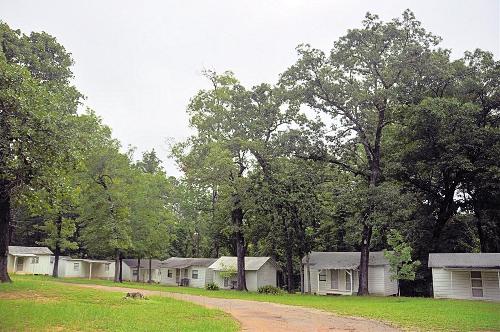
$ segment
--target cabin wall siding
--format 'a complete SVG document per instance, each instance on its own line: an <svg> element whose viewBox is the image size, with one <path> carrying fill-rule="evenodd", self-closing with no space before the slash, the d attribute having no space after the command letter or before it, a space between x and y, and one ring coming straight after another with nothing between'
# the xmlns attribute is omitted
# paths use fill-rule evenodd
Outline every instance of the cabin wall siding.
<svg viewBox="0 0 500 332"><path fill-rule="evenodd" d="M388 265L384 267L384 283L385 281L384 288L384 295L388 296L393 295L397 295L398 291L398 280L391 280L392 274L390 271L390 265L389 267Z"/></svg>
<svg viewBox="0 0 500 332"><path fill-rule="evenodd" d="M385 273L386 267L384 266L370 266L368 272L369 292L374 295L392 295L397 293L397 282L391 282L389 273ZM319 271L311 268L311 293L317 293L315 294L325 295L328 293L336 291L340 293L350 294L349 293L346 288L346 270L342 269L339 269L338 288L337 290L331 290L331 274L330 270L327 270L326 275L326 281L319 281ZM353 271L352 280L352 294L356 294L359 286L359 271ZM307 270L305 267L304 282L306 291L307 291L308 283Z"/></svg>
<svg viewBox="0 0 500 332"><path fill-rule="evenodd" d="M37 255L34 257L38 257L38 263L34 264L33 265L32 260L33 256L29 257L19 257L15 258L15 256L9 254L7 258L8 262L7 263L7 267L8 273L14 273L14 260L17 266L17 261L21 258L23 259L22 269L16 269L15 273L20 274L33 274L48 275L52 274L53 265L50 261L51 255Z"/></svg>
<svg viewBox="0 0 500 332"><path fill-rule="evenodd" d="M483 297L473 297L470 276L470 271L478 271L476 270L449 270L442 268L432 268L433 292L435 298L473 299L478 300L485 299L500 300L500 291L498 279L498 273L495 271L481 271L483 286Z"/></svg>
<svg viewBox="0 0 500 332"><path fill-rule="evenodd" d="M258 270L257 277L257 287L260 287L270 285L276 287L277 283L277 270L275 266L268 261Z"/></svg>

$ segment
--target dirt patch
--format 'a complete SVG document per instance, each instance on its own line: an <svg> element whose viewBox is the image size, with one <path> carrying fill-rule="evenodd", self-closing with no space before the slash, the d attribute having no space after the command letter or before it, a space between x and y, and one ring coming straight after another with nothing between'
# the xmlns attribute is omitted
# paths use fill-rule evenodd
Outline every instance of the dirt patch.
<svg viewBox="0 0 500 332"><path fill-rule="evenodd" d="M1 292L0 295L0 300L28 300L43 303L57 302L58 298L54 296L49 296L44 294L40 294L35 292L27 291L13 291L9 292Z"/></svg>
<svg viewBox="0 0 500 332"><path fill-rule="evenodd" d="M78 284L72 284L72 286L118 292L140 292L148 296L164 296L195 303L210 308L218 309L230 314L241 323L242 331L276 332L319 332L334 331L338 332L343 331L384 331L391 332L400 330L394 327L375 321L361 318L337 316L331 313L319 310L308 308L264 302L234 299L211 298L202 296L138 289L134 289L122 287L114 287L98 285Z"/></svg>

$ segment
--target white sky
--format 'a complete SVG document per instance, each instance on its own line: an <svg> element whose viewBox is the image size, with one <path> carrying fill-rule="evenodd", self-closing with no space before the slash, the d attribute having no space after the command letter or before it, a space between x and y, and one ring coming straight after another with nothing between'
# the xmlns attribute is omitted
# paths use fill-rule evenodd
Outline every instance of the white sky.
<svg viewBox="0 0 500 332"><path fill-rule="evenodd" d="M190 133L185 109L189 99L200 89L208 86L201 74L202 69L232 70L243 83L250 86L262 82L275 83L279 74L296 61L295 47L302 42L329 51L333 42L350 28L359 27L367 10L386 20L399 16L406 8L410 8L427 29L443 38L442 47L452 48L454 57L460 57L464 51L479 48L493 52L498 60L500 52L500 0L429 0L354 1L268 0L238 1L234 0L192 1L154 1L94 0L80 1L0 0L0 19L25 33L32 31L45 31L56 37L74 57L75 84L87 97L85 104L95 110L113 130L113 134L126 146L130 144L138 148L138 153L155 148L163 160L169 175L180 175L174 163L167 160L168 148L167 139L184 140Z"/></svg>

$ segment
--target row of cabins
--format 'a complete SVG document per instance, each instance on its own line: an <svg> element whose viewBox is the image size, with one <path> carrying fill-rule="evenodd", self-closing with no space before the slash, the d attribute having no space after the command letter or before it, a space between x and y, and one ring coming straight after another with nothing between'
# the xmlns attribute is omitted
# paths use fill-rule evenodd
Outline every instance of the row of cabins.
<svg viewBox="0 0 500 332"><path fill-rule="evenodd" d="M183 258L173 257L163 261L151 259L151 278L153 282L174 286L176 285L203 288L209 283L214 283L224 289L232 289L236 287L236 277L223 277L220 273L230 267L236 268L236 257L223 256L218 259L212 258ZM54 267L54 256L48 247L29 247L9 246L8 267L8 273L26 274L51 275ZM68 256L60 256L58 270L59 277L114 279L115 261L72 258ZM245 266L247 289L255 292L259 287L268 285L277 286L277 279L279 267L271 257L245 257ZM149 280L149 260L141 260L138 268L138 259L122 259L122 280L129 281L140 281L145 282Z"/></svg>
<svg viewBox="0 0 500 332"><path fill-rule="evenodd" d="M429 255L428 267L432 269L433 292L435 298L500 300L500 253L437 253ZM318 295L351 295L357 292L359 277L358 273L360 252L313 252L303 259L305 290ZM197 287L202 288L212 282L224 289L236 288L236 276L229 278L222 277L221 272L230 267L236 268L236 257L223 256L218 259L206 258L183 258L173 257L163 261L151 260L152 280L160 284ZM47 247L23 247L9 246L8 273L51 274L53 269L54 257ZM78 259L62 256L59 265L59 277L70 277L112 279L114 275L114 261L83 259ZM383 252L371 252L369 263L369 294L384 296L396 295L398 291L398 281L392 280L388 262L385 258ZM249 291L256 291L259 287L269 285L276 286L280 268L271 257L245 257L246 284ZM139 268L137 259L124 259L122 267L122 280L136 281L138 272L140 281L149 281L149 260L141 260ZM310 272L307 274L307 264Z"/></svg>

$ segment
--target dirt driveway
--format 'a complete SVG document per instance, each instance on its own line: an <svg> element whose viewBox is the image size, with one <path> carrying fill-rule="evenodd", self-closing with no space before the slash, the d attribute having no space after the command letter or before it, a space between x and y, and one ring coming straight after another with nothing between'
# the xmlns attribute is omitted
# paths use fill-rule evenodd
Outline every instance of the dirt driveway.
<svg viewBox="0 0 500 332"><path fill-rule="evenodd" d="M230 314L241 323L242 331L247 331L264 332L268 331L289 332L364 331L401 331L397 329L379 322L358 318L353 318L337 316L327 312L319 310L307 308L263 302L234 299L213 298L201 296L150 290L82 284L67 284L72 286L118 292L140 292L149 296L165 296L202 305L206 307L219 309Z"/></svg>

